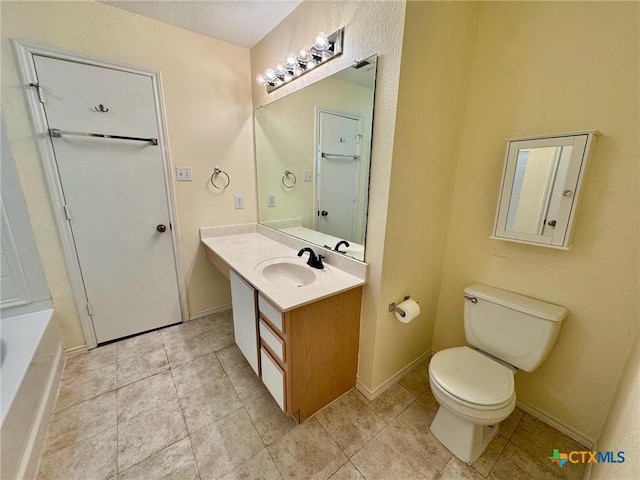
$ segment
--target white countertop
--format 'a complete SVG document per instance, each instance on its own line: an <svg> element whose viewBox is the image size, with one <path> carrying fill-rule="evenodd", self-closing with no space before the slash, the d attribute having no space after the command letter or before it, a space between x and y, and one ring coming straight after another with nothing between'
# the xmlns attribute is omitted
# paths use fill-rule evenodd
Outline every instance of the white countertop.
<svg viewBox="0 0 640 480"><path fill-rule="evenodd" d="M215 253L237 273L250 283L277 307L284 312L351 289L366 284L366 279L351 274L332 265L329 256L324 261L326 272L322 271L321 279L309 285L297 287L277 285L256 272L256 266L266 260L278 257L284 257L297 258L298 250L255 232L215 236L208 236L209 229L201 229L201 240L204 245ZM311 245L316 253L324 254L325 252ZM303 254L306 259L308 254Z"/></svg>

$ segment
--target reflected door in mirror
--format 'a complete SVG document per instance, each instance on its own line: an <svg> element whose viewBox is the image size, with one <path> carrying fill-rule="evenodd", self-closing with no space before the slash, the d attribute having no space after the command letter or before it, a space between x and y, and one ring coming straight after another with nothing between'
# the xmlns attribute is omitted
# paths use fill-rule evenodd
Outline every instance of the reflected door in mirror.
<svg viewBox="0 0 640 480"><path fill-rule="evenodd" d="M355 225L357 214L358 185L360 156L359 155L360 119L356 117L326 111L318 110L318 158L316 182L317 204L316 230L335 237L353 242L362 243L362 239L356 238Z"/></svg>
<svg viewBox="0 0 640 480"><path fill-rule="evenodd" d="M508 212L506 229L510 231L551 237L556 224L562 196L562 189L554 188L554 184L564 185L571 155L572 146L539 147L518 149L516 166Z"/></svg>

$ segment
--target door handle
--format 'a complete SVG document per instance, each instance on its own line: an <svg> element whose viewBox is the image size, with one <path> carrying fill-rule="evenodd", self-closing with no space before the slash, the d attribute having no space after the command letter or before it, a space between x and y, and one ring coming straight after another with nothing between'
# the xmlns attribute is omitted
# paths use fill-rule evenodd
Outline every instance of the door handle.
<svg viewBox="0 0 640 480"><path fill-rule="evenodd" d="M547 224L548 225L552 227L555 227L557 222L555 221L557 220L550 220L552 221L548 221Z"/></svg>
<svg viewBox="0 0 640 480"><path fill-rule="evenodd" d="M161 233L164 233L167 229L166 225L160 224L158 226L157 224L156 230Z"/></svg>
<svg viewBox="0 0 640 480"><path fill-rule="evenodd" d="M320 215L324 217L328 216L328 212L326 210L322 210L320 213Z"/></svg>

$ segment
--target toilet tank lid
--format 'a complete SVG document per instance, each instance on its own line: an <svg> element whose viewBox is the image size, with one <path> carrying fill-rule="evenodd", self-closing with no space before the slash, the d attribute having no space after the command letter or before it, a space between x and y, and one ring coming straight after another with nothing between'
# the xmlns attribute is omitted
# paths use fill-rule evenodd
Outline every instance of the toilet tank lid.
<svg viewBox="0 0 640 480"><path fill-rule="evenodd" d="M480 298L524 313L551 321L562 321L569 312L566 308L522 295L486 285L478 284L474 284L464 289L466 295Z"/></svg>

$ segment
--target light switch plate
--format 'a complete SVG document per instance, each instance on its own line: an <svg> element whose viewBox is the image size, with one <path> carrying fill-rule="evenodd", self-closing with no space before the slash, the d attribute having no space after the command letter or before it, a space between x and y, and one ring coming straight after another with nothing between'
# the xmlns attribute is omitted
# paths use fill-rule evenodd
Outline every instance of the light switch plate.
<svg viewBox="0 0 640 480"><path fill-rule="evenodd" d="M303 181L306 182L311 182L313 179L313 172L310 170L304 170L303 173Z"/></svg>
<svg viewBox="0 0 640 480"><path fill-rule="evenodd" d="M191 167L185 166L176 166L176 177L177 181L192 181L192 176Z"/></svg>
<svg viewBox="0 0 640 480"><path fill-rule="evenodd" d="M235 195L234 199L235 209L243 209L244 207L244 202L243 195Z"/></svg>
<svg viewBox="0 0 640 480"><path fill-rule="evenodd" d="M267 206L270 207L275 207L276 205L276 195L274 194L271 194L267 195Z"/></svg>

